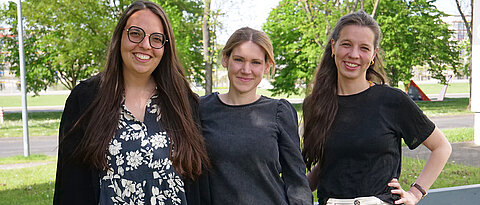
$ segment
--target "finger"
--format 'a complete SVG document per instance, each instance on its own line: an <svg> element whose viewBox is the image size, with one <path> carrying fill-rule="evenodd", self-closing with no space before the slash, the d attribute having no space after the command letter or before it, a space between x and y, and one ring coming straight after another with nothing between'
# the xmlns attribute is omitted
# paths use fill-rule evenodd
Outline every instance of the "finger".
<svg viewBox="0 0 480 205"><path fill-rule="evenodd" d="M392 183L388 183L388 186L392 187L399 188L401 187L400 183L396 182L390 182Z"/></svg>
<svg viewBox="0 0 480 205"><path fill-rule="evenodd" d="M391 193L394 194L403 195L404 193L404 191L399 189L398 189L391 190Z"/></svg>
<svg viewBox="0 0 480 205"><path fill-rule="evenodd" d="M395 200L395 204L401 204L406 202L407 200L404 198L402 198L400 199L396 201Z"/></svg>

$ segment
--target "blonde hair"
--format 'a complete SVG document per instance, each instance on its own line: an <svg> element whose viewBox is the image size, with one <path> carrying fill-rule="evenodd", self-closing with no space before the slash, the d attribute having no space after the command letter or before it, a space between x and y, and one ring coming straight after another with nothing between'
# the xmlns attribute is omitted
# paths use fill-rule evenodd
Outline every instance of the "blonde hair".
<svg viewBox="0 0 480 205"><path fill-rule="evenodd" d="M222 56L230 57L231 54L234 48L240 44L247 41L251 41L261 47L265 52L265 62L270 62L271 64L270 75L273 75L275 67L275 63L272 44L268 36L264 32L247 27L244 27L237 30L231 35L223 49L221 55Z"/></svg>

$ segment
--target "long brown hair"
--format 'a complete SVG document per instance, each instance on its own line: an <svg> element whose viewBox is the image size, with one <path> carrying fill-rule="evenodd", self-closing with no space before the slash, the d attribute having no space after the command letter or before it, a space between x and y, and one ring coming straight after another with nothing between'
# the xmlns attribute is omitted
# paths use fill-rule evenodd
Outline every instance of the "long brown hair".
<svg viewBox="0 0 480 205"><path fill-rule="evenodd" d="M304 132L303 137L304 148L302 154L307 168L310 169L312 165L318 164L322 165L324 157L324 147L331 130L332 125L338 110L337 87L337 68L334 60L332 56L331 41L336 42L342 29L346 26L351 25L355 25L367 27L371 29L375 35L374 42L375 49L378 48L381 40L381 33L379 25L373 18L363 11L359 11L341 17L330 36L320 63L317 68L311 94L306 97L303 103ZM371 80L378 84L384 84L385 80L383 66L378 51L374 58L374 64L368 67L366 76L367 80Z"/></svg>
<svg viewBox="0 0 480 205"><path fill-rule="evenodd" d="M247 41L251 41L261 47L265 52L265 62L270 62L271 69L270 70L270 74L274 73L275 64L272 44L268 36L264 32L247 27L243 27L236 30L229 38L222 51L222 56L230 57L231 54L234 48L242 43Z"/></svg>
<svg viewBox="0 0 480 205"><path fill-rule="evenodd" d="M172 142L170 149L170 158L176 171L184 177L195 179L202 171L202 167L209 167L209 162L204 141L199 129L199 125L195 121L198 99L191 89L184 75L183 70L176 53L173 31L169 20L163 9L158 5L148 1L140 0L131 4L121 16L115 28L108 52L106 67L100 74L101 78L98 92L95 99L71 131L75 131L82 123L85 128L85 135L75 153L78 159L96 169L104 170L108 168L106 157L107 149L112 138L115 134L120 116L120 109L124 88L124 84L121 51L120 52L122 34L127 21L132 14L138 11L148 9L160 18L168 40L163 56L159 64L152 73L160 99L159 106L162 112L162 122Z"/></svg>

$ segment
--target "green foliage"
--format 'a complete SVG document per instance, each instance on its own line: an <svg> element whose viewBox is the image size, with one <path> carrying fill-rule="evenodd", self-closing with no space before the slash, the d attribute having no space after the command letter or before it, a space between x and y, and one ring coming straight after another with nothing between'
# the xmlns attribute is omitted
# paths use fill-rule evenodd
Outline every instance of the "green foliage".
<svg viewBox="0 0 480 205"><path fill-rule="evenodd" d="M283 93L288 95L301 93L311 81L315 70L323 53L330 31L341 16L361 8L354 4L355 0L335 1L305 0L301 1L291 0L283 0L271 12L263 28L273 42L277 65L273 83L274 87L271 91L276 95ZM414 66L427 66L433 77L445 81L442 72L447 69L451 69L457 73L458 66L458 52L455 44L450 39L451 32L446 24L441 21L440 17L445 16L428 0L409 1L405 0L382 0L378 6L375 17L381 28L384 38L381 45L384 51L386 73L395 87L399 81L409 81L412 76L412 70ZM372 1L365 1L365 11L370 14L373 9Z"/></svg>
<svg viewBox="0 0 480 205"><path fill-rule="evenodd" d="M168 16L172 26L175 37L176 46L181 63L185 69L185 73L191 81L201 82L204 77L203 70L202 41L202 23L203 1L199 0L153 0L164 9Z"/></svg>
<svg viewBox="0 0 480 205"><path fill-rule="evenodd" d="M73 88L79 80L87 78L104 67L106 51L113 28L116 22L115 8L110 6L108 1L87 0L75 1L39 0L33 1L22 1L22 6L24 30L24 46L27 87L27 91L37 92L44 89L58 81L69 89ZM5 56L6 61L13 63L11 68L19 77L19 59L17 38L6 38L6 47L10 55ZM18 36L17 31L16 4L11 2L0 11L3 21L9 25L13 34Z"/></svg>
<svg viewBox="0 0 480 205"><path fill-rule="evenodd" d="M107 50L113 30L121 14L133 0L122 0L118 1L104 0L27 0L22 2L22 6L24 22L24 45L27 91L37 93L58 82L71 89L81 80L87 78L103 69L106 59ZM180 59L186 69L186 73L191 73L194 79L201 79L202 61L200 40L201 36L201 1L193 0L168 0L166 1L157 1L166 11L171 21L176 39L176 44ZM19 58L17 38L6 38L1 39L5 44L1 51L6 51L6 55L1 60L11 63L11 68L19 77ZM13 1L8 3L0 11L0 20L11 27L11 33L17 37L17 24L16 5Z"/></svg>
<svg viewBox="0 0 480 205"><path fill-rule="evenodd" d="M450 69L457 72L459 66L458 59L459 54L455 42L450 40L452 33L439 17L446 16L436 8L430 0L418 0L414 1L402 0L382 0L379 4L376 19L380 26L383 33L383 40L380 47L385 51L384 64L387 74L391 81L391 85L396 86L399 81L408 82L413 76L412 70L414 66L418 66L427 65L432 77L439 80L444 84L446 80L442 72Z"/></svg>

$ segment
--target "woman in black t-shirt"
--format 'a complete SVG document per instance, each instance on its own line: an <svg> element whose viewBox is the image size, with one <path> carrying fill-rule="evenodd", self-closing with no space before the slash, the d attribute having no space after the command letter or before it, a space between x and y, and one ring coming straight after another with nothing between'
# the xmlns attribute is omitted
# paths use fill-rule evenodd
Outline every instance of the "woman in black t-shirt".
<svg viewBox="0 0 480 205"><path fill-rule="evenodd" d="M312 92L305 100L303 105L304 115L304 149L302 153L308 169L314 166L307 176L312 190L317 189L320 204L348 203L353 204L415 204L422 198L441 172L451 152L451 146L441 131L431 122L408 96L400 90L385 85L384 72L378 53L381 37L380 28L373 18L364 12L360 11L342 17L332 32L316 74ZM397 179L400 177L401 155L401 138L412 150L423 143L432 153L421 173L408 191L402 189Z"/></svg>

